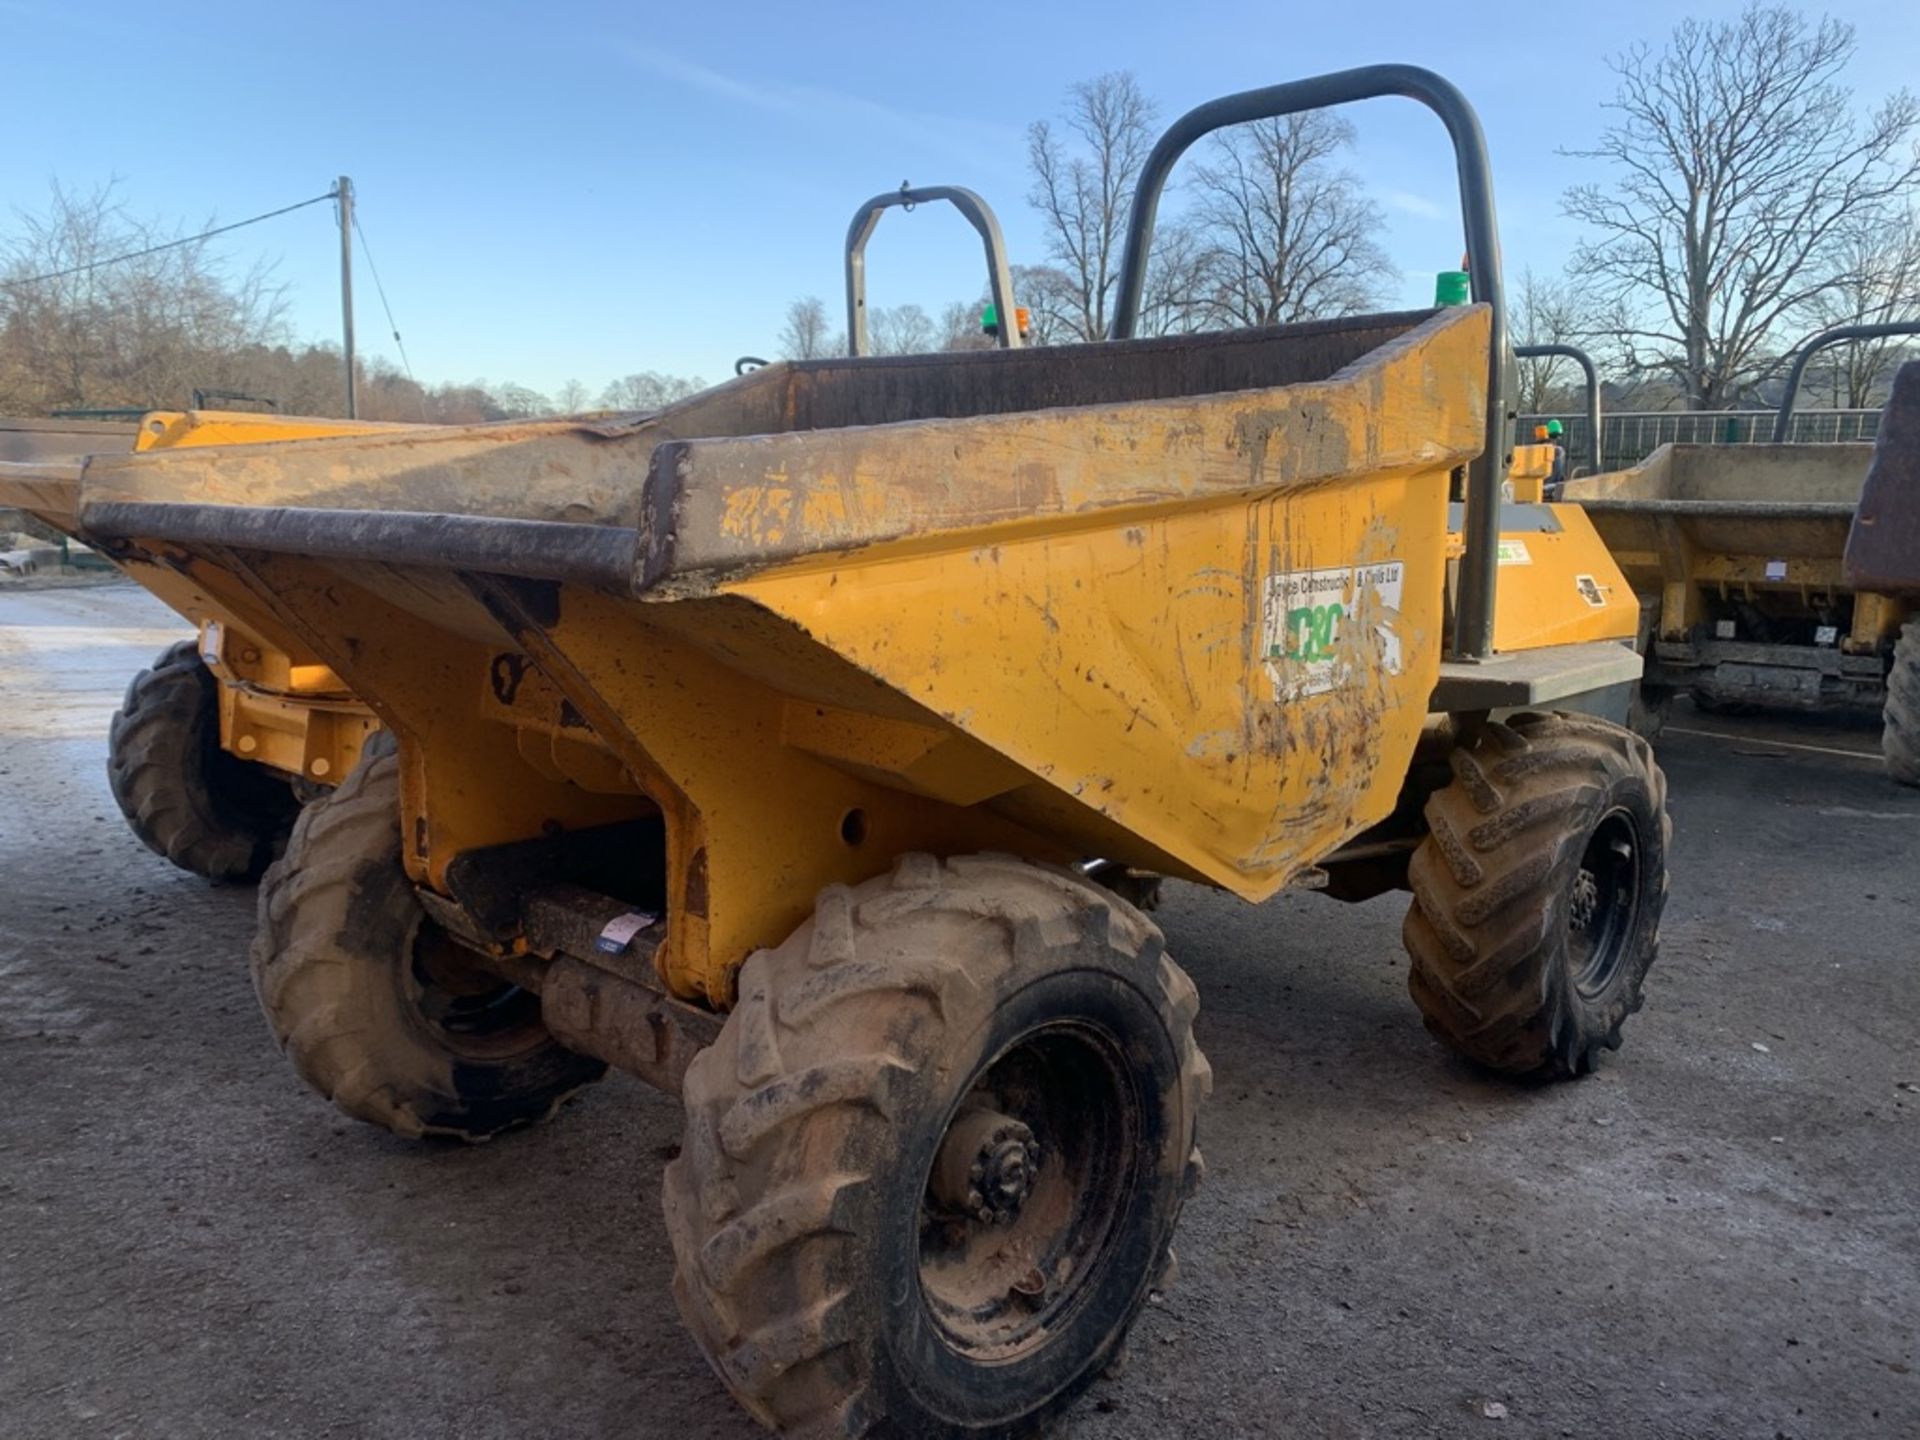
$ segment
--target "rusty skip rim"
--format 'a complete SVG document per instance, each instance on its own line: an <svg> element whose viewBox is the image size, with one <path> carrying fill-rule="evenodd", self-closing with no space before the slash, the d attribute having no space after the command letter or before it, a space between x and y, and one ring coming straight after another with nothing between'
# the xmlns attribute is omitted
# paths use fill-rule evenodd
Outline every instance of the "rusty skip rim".
<svg viewBox="0 0 1920 1440"><path fill-rule="evenodd" d="M85 505L81 519L86 533L108 540L169 542L189 546L209 544L330 559L350 559L578 583L623 592L631 590L640 534L632 527L443 514L288 507L257 508L160 502L98 501Z"/></svg>

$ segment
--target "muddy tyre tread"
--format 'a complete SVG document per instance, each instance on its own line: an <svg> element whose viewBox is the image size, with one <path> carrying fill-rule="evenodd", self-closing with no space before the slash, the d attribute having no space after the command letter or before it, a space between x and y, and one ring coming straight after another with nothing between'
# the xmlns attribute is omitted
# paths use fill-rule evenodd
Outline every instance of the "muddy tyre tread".
<svg viewBox="0 0 1920 1440"><path fill-rule="evenodd" d="M110 722L107 772L111 791L134 836L177 867L222 884L256 880L284 846L297 804L291 791L265 770L229 756L219 748L216 682L200 658L195 640L175 643L131 680L122 703Z"/></svg>
<svg viewBox="0 0 1920 1440"><path fill-rule="evenodd" d="M1896 643L1887 680L1883 714L1882 750L1888 775L1901 784L1920 787L1920 617L1907 620Z"/></svg>
<svg viewBox="0 0 1920 1440"><path fill-rule="evenodd" d="M605 1073L601 1062L567 1052L549 1040L523 1092L502 1096L484 1107L462 1105L457 1078L422 1083L423 1074L452 1069L432 1055L429 1042L390 1025L377 997L384 994L378 969L393 957L355 953L351 942L368 933L368 897L378 889L391 895L387 906L419 903L390 877L400 858L399 760L390 743L375 742L339 788L302 810L283 855L262 878L250 963L255 989L270 1028L301 1080L348 1115L406 1138L441 1136L473 1141L548 1118L576 1091Z"/></svg>
<svg viewBox="0 0 1920 1440"><path fill-rule="evenodd" d="M687 1139L664 1177L664 1208L677 1263L673 1289L683 1317L722 1379L752 1414L782 1435L839 1439L892 1432L856 1367L839 1363L850 1342L849 1307L861 1278L844 1272L850 1203L875 1177L857 1168L792 1179L798 1153L858 1153L852 1133L875 1125L937 1051L913 1039L950 1023L969 1024L1026 947L1067 926L1098 935L1118 955L1151 965L1178 1039L1183 1134L1190 1138L1212 1074L1191 1033L1198 1002L1194 984L1167 955L1158 927L1114 893L1070 871L993 855L951 859L908 854L891 873L854 887L832 886L820 894L814 916L780 947L752 955L740 971L738 1005L719 1041L696 1057L685 1078ZM954 921L951 946L899 955L875 953L875 931L908 917ZM1204 1171L1198 1150L1190 1141L1182 1188L1190 1193ZM1001 921L986 944L977 943L982 918ZM802 1279L781 1284L774 1266ZM1171 1278L1170 1247L1158 1270Z"/></svg>
<svg viewBox="0 0 1920 1440"><path fill-rule="evenodd" d="M1643 979L1657 951L1658 922L1669 884L1665 860L1671 837L1664 778L1646 738L1601 720L1571 714L1527 714L1487 724L1478 742L1453 752L1454 781L1427 802L1428 833L1408 868L1413 897L1402 933L1411 962L1409 988L1431 1034L1467 1058L1494 1071L1540 1079L1564 1079L1588 1072L1601 1048L1618 1049L1625 1020L1643 1006ZM1555 979L1567 925L1564 901L1608 785L1638 782L1657 821L1656 874L1650 877L1647 920L1598 1014L1584 1013Z"/></svg>

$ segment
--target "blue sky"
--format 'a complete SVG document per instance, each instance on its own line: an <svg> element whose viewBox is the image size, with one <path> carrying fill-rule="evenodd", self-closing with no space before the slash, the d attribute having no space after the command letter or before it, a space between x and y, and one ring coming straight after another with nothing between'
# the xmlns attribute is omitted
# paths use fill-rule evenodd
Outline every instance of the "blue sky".
<svg viewBox="0 0 1920 1440"><path fill-rule="evenodd" d="M1384 59L1423 63L1456 80L1480 109L1493 155L1508 268L1559 269L1573 244L1557 196L1584 171L1555 150L1593 140L1612 84L1601 59L1637 38L1658 43L1681 9L1645 0L1601 6L1352 4L770 4L754 0L657 6L554 0L537 6L490 3L146 4L0 0L9 71L0 93L0 215L43 207L51 179L82 189L116 175L136 213L188 222L238 219L325 190L340 172L354 177L364 226L420 379L514 381L541 389L650 369L722 379L740 353L770 353L789 300L817 293L839 314L844 226L857 201L907 180L975 187L999 209L1016 261L1041 259L1044 241L1026 200L1025 126L1054 111L1071 80L1131 68L1167 118L1225 92ZM1385 206L1406 302L1428 303L1434 270L1453 264L1461 248L1450 154L1438 123L1411 102L1383 100L1348 109L1360 132L1353 164ZM872 303L940 306L983 285L977 242L957 215L923 211L886 218L868 254ZM337 252L329 207L316 207L231 236L223 252L235 263L275 259L303 339L338 335ZM1907 81L1920 46L1920 9L1907 0L1852 0L1830 7L1861 32L1853 81L1873 99ZM394 354L364 270L356 296L363 351ZM1696 15L1734 14L1737 4L1694 3Z"/></svg>

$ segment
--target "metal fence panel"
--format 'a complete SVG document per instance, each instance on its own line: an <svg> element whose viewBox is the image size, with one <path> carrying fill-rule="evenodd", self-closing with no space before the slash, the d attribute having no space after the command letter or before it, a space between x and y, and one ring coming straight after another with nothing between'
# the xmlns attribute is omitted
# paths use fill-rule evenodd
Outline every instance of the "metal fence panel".
<svg viewBox="0 0 1920 1440"><path fill-rule="evenodd" d="M1626 469L1640 462L1661 445L1669 443L1730 444L1768 443L1775 417L1774 411L1666 411L1609 413L1602 417L1601 451L1604 470ZM1793 413L1789 438L1792 443L1831 443L1870 441L1876 436L1881 412L1877 409L1805 410ZM1578 412L1519 416L1518 435L1530 441L1535 426L1557 418L1563 427L1562 443L1571 458L1586 454L1586 416Z"/></svg>

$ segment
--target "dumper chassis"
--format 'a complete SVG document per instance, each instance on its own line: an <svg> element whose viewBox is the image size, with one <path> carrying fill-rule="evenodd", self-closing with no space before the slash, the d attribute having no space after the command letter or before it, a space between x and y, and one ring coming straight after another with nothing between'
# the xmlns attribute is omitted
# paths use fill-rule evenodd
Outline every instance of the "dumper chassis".
<svg viewBox="0 0 1920 1440"><path fill-rule="evenodd" d="M327 792L351 771L378 722L332 674L279 632L250 632L156 557L127 550L119 567L194 625L198 638L173 644L133 677L110 726L107 765L109 788L131 831L149 848L180 868L216 882L251 883L281 851L301 802ZM376 433L397 428L391 424L197 409L149 412L133 424L62 420L0 420L0 502L55 532L86 541L77 513L79 474L87 454L281 442L326 435Z"/></svg>
<svg viewBox="0 0 1920 1440"><path fill-rule="evenodd" d="M390 732L337 791L307 807L262 885L253 972L268 1020L299 1074L348 1113L403 1134L482 1139L542 1117L612 1064L682 1096L686 1137L663 1182L679 1309L718 1375L757 1419L789 1436L1031 1434L1113 1363L1153 1286L1170 1282L1179 1211L1202 1175L1198 1117L1212 1080L1194 1032L1199 996L1152 921L1118 891L1163 874L1261 899L1294 887L1354 898L1410 887L1411 991L1433 1031L1473 1061L1516 1075L1565 1078L1588 1069L1639 1003L1666 892L1664 783L1647 742L1618 725L1637 676L1638 602L1577 507L1501 503L1510 454L1504 297L1484 145L1465 98L1430 72L1388 65L1232 96L1184 116L1149 157L1131 217L1113 341L1088 347L766 366L650 418L518 425L88 460L80 519L118 558L166 565L243 620L287 631L363 698ZM1459 150L1475 305L1208 337L1133 340L1157 194L1182 151L1219 126L1390 93L1438 111ZM1502 539L1518 526L1530 574L1501 573Z"/></svg>

